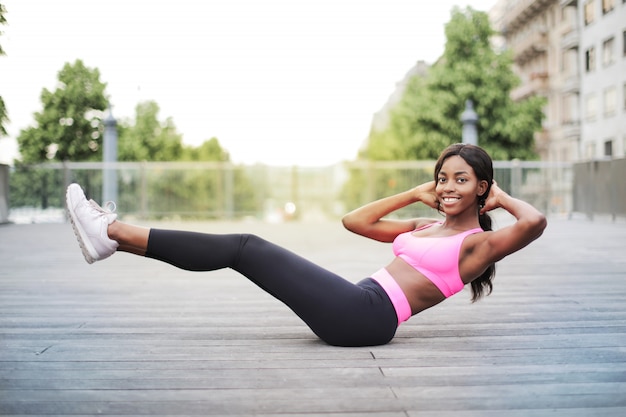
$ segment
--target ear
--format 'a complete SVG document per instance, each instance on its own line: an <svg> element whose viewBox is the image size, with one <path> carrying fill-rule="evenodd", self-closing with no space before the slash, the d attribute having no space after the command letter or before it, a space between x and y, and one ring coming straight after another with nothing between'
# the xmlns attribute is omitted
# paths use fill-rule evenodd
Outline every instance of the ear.
<svg viewBox="0 0 626 417"><path fill-rule="evenodd" d="M485 194L489 187L489 185L487 181L485 180L480 180L478 186L478 196L481 197L487 197Z"/></svg>

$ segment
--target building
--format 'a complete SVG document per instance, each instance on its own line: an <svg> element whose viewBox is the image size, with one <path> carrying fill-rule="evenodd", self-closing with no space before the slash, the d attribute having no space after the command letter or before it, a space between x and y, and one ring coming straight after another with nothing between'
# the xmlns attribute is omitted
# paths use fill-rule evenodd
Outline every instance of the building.
<svg viewBox="0 0 626 417"><path fill-rule="evenodd" d="M425 77L427 74L429 66L425 61L419 60L405 75L401 81L397 83L394 90L382 108L373 115L371 129L381 131L387 128L390 121L390 115L391 111L401 100L406 90L408 84L411 79L416 76Z"/></svg>
<svg viewBox="0 0 626 417"><path fill-rule="evenodd" d="M514 53L514 69L523 83L511 93L514 100L522 100L533 95L540 95L546 98L545 118L542 131L536 134L536 147L542 160L567 162L606 157L618 157L626 155L626 0L500 0L490 14L495 28L502 34L506 46Z"/></svg>
<svg viewBox="0 0 626 417"><path fill-rule="evenodd" d="M581 155L583 159L595 159L609 157L623 157L626 153L626 0L587 0L579 2L573 1L567 2L569 7L576 8L580 30L579 64L580 72L581 125Z"/></svg>

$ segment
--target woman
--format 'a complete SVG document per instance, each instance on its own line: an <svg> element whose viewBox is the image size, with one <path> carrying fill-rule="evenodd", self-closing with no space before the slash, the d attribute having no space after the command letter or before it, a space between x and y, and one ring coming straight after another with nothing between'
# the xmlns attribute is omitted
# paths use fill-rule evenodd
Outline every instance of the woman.
<svg viewBox="0 0 626 417"><path fill-rule="evenodd" d="M546 218L531 205L510 196L500 189L493 180L492 160L484 150L474 145L454 144L443 151L435 166L435 180L398 194L368 204L345 215L343 225L354 233L383 242L393 242L394 259L370 277L354 284L284 249L253 235L243 234L216 235L182 231L142 228L117 221L114 210L105 210L92 201L87 201L80 186L72 183L67 189L67 203L70 219L84 255L89 263L106 258L119 250L164 261L180 268L193 271L209 271L228 267L236 270L289 307L326 343L339 346L368 346L388 343L393 337L399 324L416 314L441 302L470 283L474 302L486 291L491 292L495 262L524 247L540 236L546 226ZM418 201L437 209L446 216L443 221L424 218L398 221L385 218L388 214ZM487 212L500 207L512 214L517 220L513 225L491 232L491 221Z"/></svg>

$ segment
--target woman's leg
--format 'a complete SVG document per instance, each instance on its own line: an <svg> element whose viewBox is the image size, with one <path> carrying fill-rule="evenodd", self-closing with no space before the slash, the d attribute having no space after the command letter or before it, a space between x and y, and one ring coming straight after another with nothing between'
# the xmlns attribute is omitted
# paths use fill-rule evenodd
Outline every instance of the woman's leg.
<svg viewBox="0 0 626 417"><path fill-rule="evenodd" d="M287 305L308 324L315 333L329 344L347 346L377 345L387 343L394 336L397 325L397 317L391 302L380 286L371 280L365 280L356 285L278 246L252 235L215 235L176 231L166 231L142 228L116 221L116 214L101 207L92 201L87 201L79 185L71 184L67 192L68 213L86 260L90 263L107 258L117 250L143 255L164 261L184 269L199 271L232 268Z"/></svg>
<svg viewBox="0 0 626 417"><path fill-rule="evenodd" d="M267 292L290 307L321 339L332 345L351 346L376 345L389 342L394 335L397 327L397 315L387 295L373 280L365 280L356 285L287 250L254 235L242 234L216 235L191 232L151 229L149 235L146 256L163 261L184 269L195 271L208 271L229 267L239 272Z"/></svg>
<svg viewBox="0 0 626 417"><path fill-rule="evenodd" d="M143 256L145 255L147 248L150 229L144 227L136 226L118 221L115 221L108 226L107 233L109 238L119 243L117 250Z"/></svg>

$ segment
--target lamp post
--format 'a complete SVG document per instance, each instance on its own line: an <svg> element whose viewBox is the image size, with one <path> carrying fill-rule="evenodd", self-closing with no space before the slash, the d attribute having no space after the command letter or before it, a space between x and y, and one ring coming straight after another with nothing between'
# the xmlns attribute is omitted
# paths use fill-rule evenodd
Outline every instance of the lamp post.
<svg viewBox="0 0 626 417"><path fill-rule="evenodd" d="M461 120L463 124L462 133L462 142L468 144L477 145L478 143L477 124L478 120L478 116L474 110L472 100L466 100L466 107L464 111L461 116Z"/></svg>
<svg viewBox="0 0 626 417"><path fill-rule="evenodd" d="M116 120L113 116L111 106L109 107L108 115L105 117L104 121L103 156L103 160L104 164L103 169L103 202L112 201L116 201L118 192L117 187L117 173L116 169L113 165L117 160L117 124Z"/></svg>

